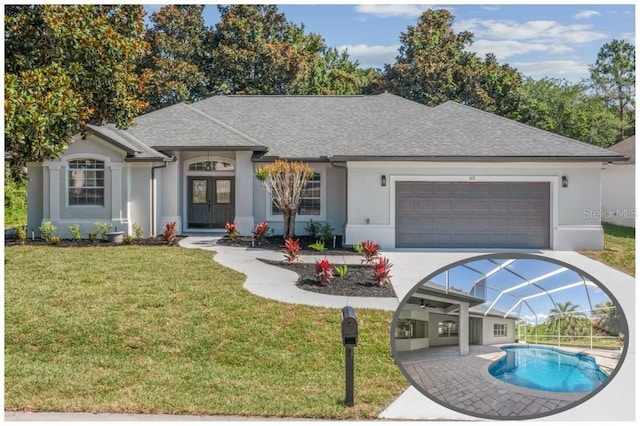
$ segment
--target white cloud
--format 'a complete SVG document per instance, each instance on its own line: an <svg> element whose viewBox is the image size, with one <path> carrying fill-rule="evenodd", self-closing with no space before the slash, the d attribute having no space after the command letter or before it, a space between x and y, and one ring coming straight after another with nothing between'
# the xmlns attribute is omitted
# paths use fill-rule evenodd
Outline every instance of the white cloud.
<svg viewBox="0 0 640 426"><path fill-rule="evenodd" d="M499 61L504 61L508 58L513 56L522 55L533 53L564 54L573 51L571 47L561 44L535 43L527 43L511 40L488 40L483 39L475 41L468 49L470 52L476 52L478 56L483 57L488 53L494 53Z"/></svg>
<svg viewBox="0 0 640 426"><path fill-rule="evenodd" d="M635 46L635 33L631 32L626 32L621 35L622 40L623 40Z"/></svg>
<svg viewBox="0 0 640 426"><path fill-rule="evenodd" d="M556 61L530 62L511 63L515 67L525 75L536 79L546 77L559 78L577 82L589 76L588 65L577 61L567 60L560 60Z"/></svg>
<svg viewBox="0 0 640 426"><path fill-rule="evenodd" d="M472 31L475 37L498 40L510 40L529 41L541 43L585 43L606 38L607 34L592 30L592 25L580 24L565 25L555 21L543 20L519 22L504 20L483 20L476 18L462 21L455 26L456 31Z"/></svg>
<svg viewBox="0 0 640 426"><path fill-rule="evenodd" d="M356 59L360 64L361 67L369 67L382 68L385 63L394 64L400 45L390 45L386 46L380 45L373 45L359 44L357 45L346 45L338 46L337 49L341 51L346 49L352 59Z"/></svg>
<svg viewBox="0 0 640 426"><path fill-rule="evenodd" d="M543 313L539 313L535 316L531 315L524 315L520 318L528 324L536 324L536 316L537 318L537 324L541 324L545 322L548 317L548 315Z"/></svg>
<svg viewBox="0 0 640 426"><path fill-rule="evenodd" d="M363 5L357 5L355 8L356 11L363 14L368 14L383 18L390 17L396 17L413 18L418 17L425 11L432 7L425 5L412 4L408 5L391 4L387 5L367 4Z"/></svg>
<svg viewBox="0 0 640 426"><path fill-rule="evenodd" d="M501 9L499 6L481 6L481 9L489 11L497 11Z"/></svg>
<svg viewBox="0 0 640 426"><path fill-rule="evenodd" d="M598 16L602 14L601 13L593 10L583 10L579 12L573 17L576 19L588 19L594 16Z"/></svg>

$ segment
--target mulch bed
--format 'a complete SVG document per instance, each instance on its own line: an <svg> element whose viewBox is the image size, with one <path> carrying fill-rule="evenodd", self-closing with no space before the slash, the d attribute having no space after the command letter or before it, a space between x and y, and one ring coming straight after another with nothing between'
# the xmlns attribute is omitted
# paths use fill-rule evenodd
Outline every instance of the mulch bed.
<svg viewBox="0 0 640 426"><path fill-rule="evenodd" d="M309 246L317 241L308 236L294 237L294 240L299 240L301 250L300 255L352 255L357 254L352 248L342 248L342 236L336 236L336 247L333 249L333 241L327 241L325 244L325 250L321 252L311 249ZM252 237L238 237L234 242L227 236L223 236L216 244L235 247L251 247L262 248L270 250L279 250L284 243L282 236L270 236L266 238L263 243L259 245L254 241L252 246Z"/></svg>
<svg viewBox="0 0 640 426"><path fill-rule="evenodd" d="M331 295L365 297L396 297L393 287L389 282L385 287L379 287L372 278L372 267L369 265L348 265L348 270L345 276L341 277L335 276L329 285L321 285L316 278L313 264L305 263L297 263L289 264L285 261L275 261L260 259L263 262L290 270L298 274L298 279L295 285L304 290Z"/></svg>
<svg viewBox="0 0 640 426"><path fill-rule="evenodd" d="M156 237L154 238L147 238L139 240L134 240L131 244L110 242L97 239L92 242L90 240L84 239L78 242L67 239L62 239L59 244L53 245L48 243L42 239L38 238L33 240L30 238L23 242L15 238L9 238L5 239L5 246L23 245L34 246L44 246L48 245L54 247L103 247L126 246L132 245L149 246L167 245L166 241L161 237ZM171 245L172 246L177 246L179 241L185 237L177 237Z"/></svg>

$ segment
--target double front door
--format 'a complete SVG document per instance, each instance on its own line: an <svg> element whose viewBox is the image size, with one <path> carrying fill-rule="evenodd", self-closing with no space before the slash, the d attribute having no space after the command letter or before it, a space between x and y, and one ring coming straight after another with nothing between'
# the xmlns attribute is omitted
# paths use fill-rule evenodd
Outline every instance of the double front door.
<svg viewBox="0 0 640 426"><path fill-rule="evenodd" d="M189 199L188 206L188 224L189 228L223 228L227 222L233 222L235 213L234 177L188 177L188 195Z"/></svg>

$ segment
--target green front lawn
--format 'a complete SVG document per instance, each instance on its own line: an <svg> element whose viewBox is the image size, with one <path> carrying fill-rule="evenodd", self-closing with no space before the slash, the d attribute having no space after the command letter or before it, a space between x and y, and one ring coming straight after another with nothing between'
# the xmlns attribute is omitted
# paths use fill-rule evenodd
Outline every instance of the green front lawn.
<svg viewBox="0 0 640 426"><path fill-rule="evenodd" d="M245 276L214 263L210 252L162 246L92 247L77 248L14 246L5 248L5 410L177 413L328 418L374 418L408 386L390 355L389 334L392 312L357 309L361 335L355 354L355 407L344 407L344 350L340 342L340 310L293 305L267 300L250 294L241 287Z"/></svg>
<svg viewBox="0 0 640 426"><path fill-rule="evenodd" d="M603 223L604 233L604 249L599 251L580 251L581 254L601 262L630 275L635 277L635 229L632 228Z"/></svg>

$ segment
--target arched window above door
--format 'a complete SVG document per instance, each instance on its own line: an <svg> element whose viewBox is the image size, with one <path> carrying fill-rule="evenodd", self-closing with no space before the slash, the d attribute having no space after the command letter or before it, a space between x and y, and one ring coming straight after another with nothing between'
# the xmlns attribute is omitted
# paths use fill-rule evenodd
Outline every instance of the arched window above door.
<svg viewBox="0 0 640 426"><path fill-rule="evenodd" d="M190 171L221 171L223 172L234 171L234 165L230 162L219 160L206 160L204 161L200 161L189 164L188 169Z"/></svg>

